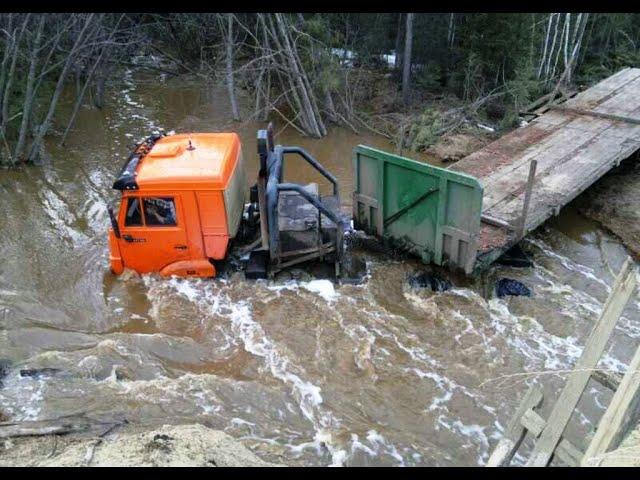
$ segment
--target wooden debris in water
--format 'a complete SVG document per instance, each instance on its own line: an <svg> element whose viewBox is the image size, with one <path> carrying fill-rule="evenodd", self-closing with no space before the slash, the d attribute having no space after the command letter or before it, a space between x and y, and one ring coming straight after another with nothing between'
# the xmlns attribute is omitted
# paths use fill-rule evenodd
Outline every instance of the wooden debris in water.
<svg viewBox="0 0 640 480"><path fill-rule="evenodd" d="M614 378L605 377L605 382L614 387L618 387L610 404L599 424L595 435L585 454L562 436L590 378L592 378L606 345L625 306L636 289L637 283L637 272L632 261L628 257L617 277L600 316L588 338L581 356L578 360L567 381L547 420L534 411L540 404L543 398L542 392L534 387L530 388L512 418L505 433L490 457L487 466L508 466L527 433L531 433L537 440L525 466L547 466L555 455L570 466L584 465L592 458L614 447L630 422L630 411L640 404L640 346L624 377L617 383Z"/></svg>

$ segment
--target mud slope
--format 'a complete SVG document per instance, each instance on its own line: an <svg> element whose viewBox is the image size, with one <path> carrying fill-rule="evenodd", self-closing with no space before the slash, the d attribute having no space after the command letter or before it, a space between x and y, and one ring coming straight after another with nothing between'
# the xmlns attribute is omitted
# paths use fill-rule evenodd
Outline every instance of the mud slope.
<svg viewBox="0 0 640 480"><path fill-rule="evenodd" d="M580 211L585 215L600 223L605 228L621 239L630 252L636 259L640 258L640 161L637 157L627 160L621 167L611 172L589 190L578 202Z"/></svg>
<svg viewBox="0 0 640 480"><path fill-rule="evenodd" d="M155 430L137 431L132 429L119 431L103 438L73 438L68 436L28 437L4 440L0 444L0 466L200 466L204 467L259 466L277 466L263 461L240 443L225 433L198 424L173 426L165 425Z"/></svg>

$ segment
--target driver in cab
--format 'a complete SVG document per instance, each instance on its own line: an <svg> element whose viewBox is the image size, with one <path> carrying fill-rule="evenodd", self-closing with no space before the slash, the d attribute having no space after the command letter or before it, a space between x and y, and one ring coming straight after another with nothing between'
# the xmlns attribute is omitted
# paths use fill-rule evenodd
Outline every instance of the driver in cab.
<svg viewBox="0 0 640 480"><path fill-rule="evenodd" d="M148 202L145 206L145 210L147 218L147 225L154 225L175 226L176 224L175 214L172 202L165 202L169 204L165 206L160 206L157 200L153 202Z"/></svg>

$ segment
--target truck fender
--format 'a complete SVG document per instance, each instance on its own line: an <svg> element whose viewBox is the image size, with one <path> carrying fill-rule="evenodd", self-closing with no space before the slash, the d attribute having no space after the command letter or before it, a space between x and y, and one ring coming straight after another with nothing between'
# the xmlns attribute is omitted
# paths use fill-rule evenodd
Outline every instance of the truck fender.
<svg viewBox="0 0 640 480"><path fill-rule="evenodd" d="M208 260L202 259L196 260L185 260L174 262L164 267L160 271L160 276L169 277L174 275L182 277L193 277L206 278L215 277L216 273L216 269Z"/></svg>

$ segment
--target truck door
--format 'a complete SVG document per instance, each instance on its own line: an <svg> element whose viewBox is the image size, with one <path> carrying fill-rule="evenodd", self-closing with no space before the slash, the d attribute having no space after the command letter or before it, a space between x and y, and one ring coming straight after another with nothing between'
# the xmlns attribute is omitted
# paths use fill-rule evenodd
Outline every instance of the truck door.
<svg viewBox="0 0 640 480"><path fill-rule="evenodd" d="M156 272L171 263L189 258L188 242L181 199L179 195L141 195L124 197L119 220L121 227L120 249L125 267L130 268L140 273Z"/></svg>

